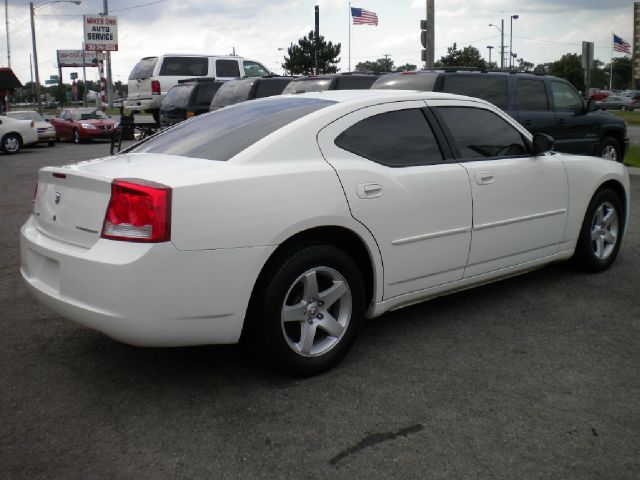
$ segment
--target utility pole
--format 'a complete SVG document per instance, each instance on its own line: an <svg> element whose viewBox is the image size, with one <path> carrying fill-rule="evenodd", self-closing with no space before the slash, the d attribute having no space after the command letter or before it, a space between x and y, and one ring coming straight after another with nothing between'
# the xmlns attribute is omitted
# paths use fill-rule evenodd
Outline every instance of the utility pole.
<svg viewBox="0 0 640 480"><path fill-rule="evenodd" d="M318 75L318 53L319 31L319 7L317 4L315 7L315 22L314 45L314 67L315 75Z"/></svg>
<svg viewBox="0 0 640 480"><path fill-rule="evenodd" d="M32 37L33 57L35 76L35 97L37 105L37 109L38 113L42 114L42 107L40 93L40 83L39 78L38 63L36 41L35 30L34 11L34 7L33 2L30 2L30 9L31 31Z"/></svg>
<svg viewBox="0 0 640 480"><path fill-rule="evenodd" d="M106 51L106 70L107 92L107 100L108 108L113 108L112 87L112 79L111 62L111 58L110 51ZM108 0L103 0L103 15L106 16L108 15Z"/></svg>
<svg viewBox="0 0 640 480"><path fill-rule="evenodd" d="M486 47L488 49L489 53L489 68L491 67L492 59L491 55L492 53L492 49L495 47L491 45L490 45Z"/></svg>
<svg viewBox="0 0 640 480"><path fill-rule="evenodd" d="M504 18L502 18L501 21L501 59L500 63L501 69L504 68L504 57L505 53L504 36Z"/></svg>

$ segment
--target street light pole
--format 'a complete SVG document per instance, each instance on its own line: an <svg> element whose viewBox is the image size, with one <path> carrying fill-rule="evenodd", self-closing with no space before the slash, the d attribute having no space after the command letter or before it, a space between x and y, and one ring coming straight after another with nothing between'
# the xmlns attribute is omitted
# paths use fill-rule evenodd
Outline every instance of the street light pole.
<svg viewBox="0 0 640 480"><path fill-rule="evenodd" d="M501 34L501 46L500 51L501 55L500 62L500 68L504 68L504 53L505 49L504 44L504 19L501 20L501 26L503 27L499 27L491 22L488 26L492 26L499 30Z"/></svg>
<svg viewBox="0 0 640 480"><path fill-rule="evenodd" d="M513 67L513 53L512 49L513 29L513 20L517 20L519 17L519 15L511 15L510 20L510 38L509 59L509 67Z"/></svg>
<svg viewBox="0 0 640 480"><path fill-rule="evenodd" d="M32 41L33 57L35 77L35 91L38 113L42 114L42 110L39 75L37 53L35 29L35 9L47 5L54 3L72 3L76 5L80 5L82 0L54 0L34 7L33 2L30 2L30 13L31 29Z"/></svg>
<svg viewBox="0 0 640 480"><path fill-rule="evenodd" d="M492 49L495 47L491 45L490 45L486 47L488 49L489 53L489 67L491 67L492 60L491 59Z"/></svg>

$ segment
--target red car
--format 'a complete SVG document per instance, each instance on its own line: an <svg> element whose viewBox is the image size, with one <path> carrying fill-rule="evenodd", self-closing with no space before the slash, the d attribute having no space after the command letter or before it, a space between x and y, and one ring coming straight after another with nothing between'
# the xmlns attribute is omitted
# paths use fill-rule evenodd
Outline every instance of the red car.
<svg viewBox="0 0 640 480"><path fill-rule="evenodd" d="M117 122L100 110L93 108L78 108L76 109L65 109L56 117L50 120L51 125L55 127L57 139L67 139L72 140L76 143L81 143L84 141L94 139L109 139L115 129L119 128Z"/></svg>

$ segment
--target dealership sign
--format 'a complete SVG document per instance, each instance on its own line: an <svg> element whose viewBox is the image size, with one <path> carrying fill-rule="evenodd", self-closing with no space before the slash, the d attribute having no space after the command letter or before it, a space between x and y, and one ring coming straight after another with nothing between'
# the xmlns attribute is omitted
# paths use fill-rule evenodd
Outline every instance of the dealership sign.
<svg viewBox="0 0 640 480"><path fill-rule="evenodd" d="M117 16L84 15L84 36L85 50L92 51L118 51Z"/></svg>
<svg viewBox="0 0 640 480"><path fill-rule="evenodd" d="M77 50L57 50L58 67L74 67L91 66L95 67L98 66L98 61L103 60L103 52L97 52ZM82 63L84 58L84 64Z"/></svg>

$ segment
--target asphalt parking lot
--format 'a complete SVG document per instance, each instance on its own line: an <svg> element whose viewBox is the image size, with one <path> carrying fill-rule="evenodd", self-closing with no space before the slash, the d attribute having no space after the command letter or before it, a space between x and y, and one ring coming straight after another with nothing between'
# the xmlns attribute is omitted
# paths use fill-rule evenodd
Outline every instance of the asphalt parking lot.
<svg viewBox="0 0 640 480"><path fill-rule="evenodd" d="M576 272L557 264L529 274L393 312L368 323L351 354L334 370L312 379L289 379L258 364L236 345L172 349L132 348L62 319L31 299L20 279L18 230L30 212L37 168L108 155L108 143L31 148L16 156L0 155L0 365L0 478L17 479L299 478L486 479L639 479L640 467L640 176L632 177L632 218L618 260L610 270L595 276Z"/></svg>

